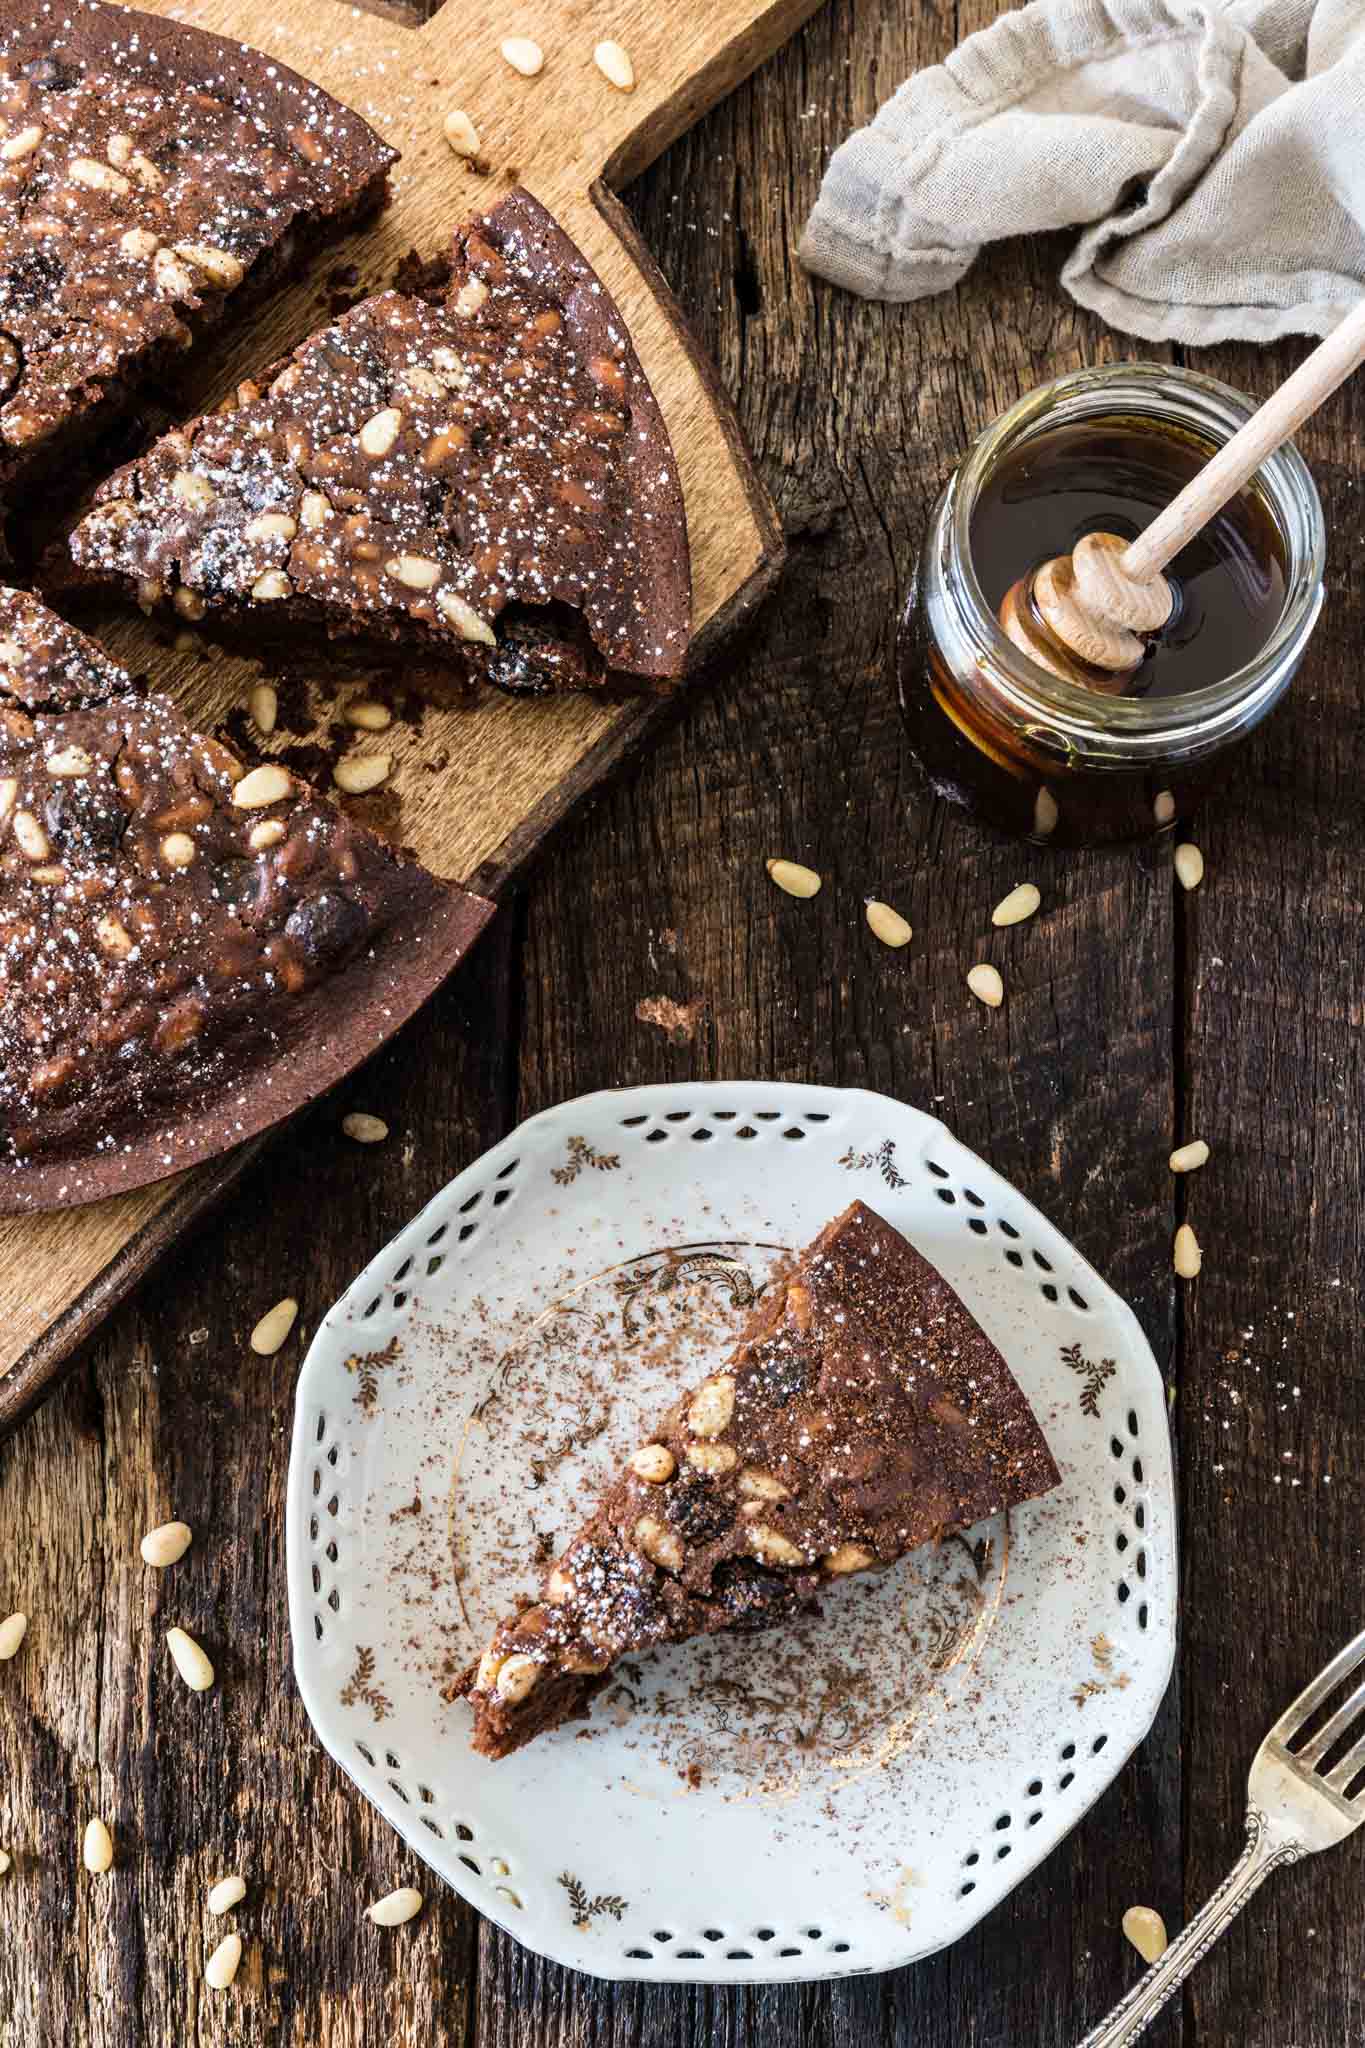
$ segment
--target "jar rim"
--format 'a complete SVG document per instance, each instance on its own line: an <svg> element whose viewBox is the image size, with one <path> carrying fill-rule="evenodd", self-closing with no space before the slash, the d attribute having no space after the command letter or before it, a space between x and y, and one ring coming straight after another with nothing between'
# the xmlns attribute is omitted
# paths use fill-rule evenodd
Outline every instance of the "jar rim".
<svg viewBox="0 0 1365 2048"><path fill-rule="evenodd" d="M968 623L982 639L997 686L1005 685L1021 716L1041 718L1078 734L1101 728L1147 742L1159 738L1176 741L1243 715L1259 692L1275 695L1287 680L1284 663L1296 661L1318 617L1325 564L1325 526L1320 498L1305 459L1292 441L1272 453L1256 473L1285 540L1287 589L1282 612L1267 641L1248 662L1225 677L1198 690L1152 698L1102 695L1052 674L1006 636L978 581L971 550L971 521L982 486L1006 453L1050 424L1052 414L1073 399L1096 401L1094 412L1122 403L1123 390L1222 445L1260 403L1217 379L1180 366L1130 361L1093 366L1064 374L1017 400L977 437L950 484L949 523L959 574L975 615ZM1182 404L1195 418L1179 416Z"/></svg>

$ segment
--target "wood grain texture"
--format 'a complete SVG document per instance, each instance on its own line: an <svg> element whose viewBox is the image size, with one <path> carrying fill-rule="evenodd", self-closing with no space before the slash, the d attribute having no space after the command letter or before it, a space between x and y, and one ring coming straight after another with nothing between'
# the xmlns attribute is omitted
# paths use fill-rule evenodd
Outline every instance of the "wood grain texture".
<svg viewBox="0 0 1365 2048"><path fill-rule="evenodd" d="M827 151L916 65L937 59L992 10L932 10L901 0L833 0L775 63L670 152L630 197L645 233L732 387L787 526L791 569L750 638L635 769L574 824L452 987L368 1071L269 1150L223 1207L108 1325L70 1382L0 1450L0 1603L35 1615L21 1658L0 1670L0 1839L20 1860L0 1886L0 2001L16 2048L141 2048L184 2037L241 2048L787 2048L1070 2048L1138 1972L1118 1924L1128 1904L1156 1904L1174 1929L1215 1883L1238 1846L1245 1767L1268 1719L1361 1618L1365 1342L1360 1335L1362 774L1357 648L1365 631L1365 567L1356 502L1365 404L1343 393L1303 437L1333 518L1330 608L1294 696L1193 831L1209 861L1202 891L1180 895L1165 852L1046 856L996 843L913 782L887 672L894 610L932 489L988 416L1044 377L1078 362L1145 352L1073 311L1054 282L1065 242L998 251L951 298L871 308L806 283L789 254ZM289 1399L306 1335L343 1284L432 1191L525 1113L597 1084L724 1074L864 1082L936 1111L1057 1221L1135 1305L1174 1386L1184 1519L1184 1618L1179 1677L1153 1735L1068 1842L975 1933L947 1954L886 1978L753 1992L602 1986L531 1959L435 1887L415 1927L380 1936L359 1915L370 1896L420 1874L311 1740L289 1679L280 1542ZM1279 1876L1150 2037L1155 2048L1355 2048L1365 2035L1361 1843ZM233 1861L269 1880L244 1913L243 1988L223 2002L202 1991L203 1882ZM169 1683L158 1632L177 1619L201 1634L226 1674L219 1693L197 1703ZM191 1557L153 1585L134 1559L141 1528L174 1510L198 1526ZM76 1826L99 1796L125 1859L100 1889L75 1871ZM302 1293L301 1330L274 1362L248 1353L248 1328L287 1287ZM634 1016L642 996L708 1001L695 1041L678 1047ZM1301 350L1199 356L1243 389L1267 392ZM1186 1206L1207 1248L1204 1276L1176 1300L1169 1240ZM812 904L778 896L762 871L773 853L809 859L827 878ZM917 931L903 954L878 948L861 919L872 892L902 907ZM990 906L1029 875L1045 897L1032 924L995 934ZM368 1153L344 1144L335 1121L350 1106L385 1114L395 1136ZM991 1015L966 996L961 977L982 956L1001 966L1008 1001ZM1174 1184L1165 1156L1191 1134L1214 1148L1204 1173Z"/></svg>
<svg viewBox="0 0 1365 2048"><path fill-rule="evenodd" d="M342 258L356 268L349 291L388 284L407 251L439 254L458 221L522 182L554 212L612 291L664 412L677 457L688 510L697 662L769 587L782 559L781 540L725 393L607 183L644 164L777 45L817 0L709 0L676 24L642 0L572 0L540 15L493 0L463 0L419 27L374 18L330 0L194 0L176 16L267 49L359 109L402 153L390 206L374 224L190 363L169 399L177 417L212 403L325 321ZM487 689L472 704L397 721L384 736L395 767L385 793L390 825L435 874L499 888L567 812L648 730L660 709L650 698L613 703L584 696L518 704ZM0 1221L0 1426L27 1410L77 1342L178 1234L233 1181L246 1162L225 1158L181 1179L74 1212ZM246 698L257 671L249 661L172 647L164 627L111 610L101 621L101 639L134 673L150 672L200 726L212 730ZM637 88L622 94L595 69L591 51L606 33L626 40L637 68ZM454 156L442 133L443 114L459 103L477 123L482 154L472 163ZM545 71L528 81L499 55L503 36L535 32L546 50ZM282 729L266 753L298 743Z"/></svg>

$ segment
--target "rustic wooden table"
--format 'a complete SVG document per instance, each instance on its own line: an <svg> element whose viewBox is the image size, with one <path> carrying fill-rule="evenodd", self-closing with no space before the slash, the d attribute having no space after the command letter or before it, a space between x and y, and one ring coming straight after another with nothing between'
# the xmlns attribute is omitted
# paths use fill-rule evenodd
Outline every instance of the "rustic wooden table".
<svg viewBox="0 0 1365 2048"><path fill-rule="evenodd" d="M738 399L788 532L792 561L782 591L641 763L569 831L454 984L355 1084L273 1146L223 1207L110 1324L60 1392L0 1449L0 1610L29 1609L29 1640L0 1675L0 1839L16 1859L0 1886L0 2004L13 2048L449 2044L886 2043L888 2048L1065 2048L1108 2008L1139 1967L1118 1926L1127 1905L1154 1903L1174 1928L1217 1882L1240 1843L1243 1773L1264 1725L1363 1614L1365 1353L1356 1308L1362 1232L1360 913L1365 837L1359 646L1365 626L1365 386L1340 393L1303 433L1331 522L1328 614L1294 694L1197 827L1209 878L1188 898L1173 883L1169 849L1062 857L1002 846L915 784L887 674L893 621L927 505L965 442L1019 393L1079 363L1145 352L1072 309L1055 284L1062 245L1015 246L982 262L958 293L898 310L811 288L791 252L829 149L904 78L996 12L989 0L952 10L893 0L832 0L782 56L671 152L631 196L644 232ZM293 1379L311 1327L368 1255L454 1173L526 1113L598 1085L716 1075L796 1077L870 1086L933 1109L1058 1222L1135 1305L1171 1383L1184 1527L1184 1630L1178 1677L1152 1736L1069 1842L958 1948L895 1976L754 1992L604 1986L536 1961L432 1882L421 1921L385 1934L361 1917L368 1899L424 1873L314 1743L291 1681L281 1534ZM1152 2042L1336 2048L1365 2041L1365 1856L1359 1843L1282 1875L1200 1972ZM243 1972L227 1997L204 1990L205 1882L235 1868L251 1879ZM174 1620L211 1648L221 1683L203 1699L182 1688L159 1644ZM136 1556L140 1532L174 1512L195 1524L196 1546L172 1575L147 1573ZM1264 394L1302 351L1209 352L1199 366ZM245 1341L259 1313L288 1291L304 1305L289 1347L262 1361ZM675 1044L635 1012L657 994L708 1005L693 1042ZM1025 874L1043 887L1043 915L992 940L989 907ZM79 1829L97 1811L115 1828L117 1871L96 1883L78 1868ZM811 904L777 895L762 867L777 852L809 861L827 880ZM916 928L906 952L883 951L861 921L871 893L900 905ZM1010 992L995 1014L971 1001L962 975L989 943ZM1187 1210L1207 1251L1201 1280L1176 1289L1171 1232ZM354 1106L388 1118L389 1144L360 1150L337 1127ZM1214 1148L1203 1174L1175 1182L1165 1156L1191 1132Z"/></svg>

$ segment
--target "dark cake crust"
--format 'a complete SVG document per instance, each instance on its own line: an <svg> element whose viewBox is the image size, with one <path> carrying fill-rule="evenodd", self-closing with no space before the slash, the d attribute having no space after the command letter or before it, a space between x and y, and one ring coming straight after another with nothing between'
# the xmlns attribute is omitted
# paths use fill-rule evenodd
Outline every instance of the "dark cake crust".
<svg viewBox="0 0 1365 2048"><path fill-rule="evenodd" d="M672 1407L547 1575L539 1602L500 1624L484 1657L452 1689L474 1701L473 1748L495 1759L585 1709L615 1659L700 1634L777 1626L840 1576L888 1564L924 1544L1049 1491L1060 1479L1045 1439L1005 1361L943 1277L890 1224L855 1202L775 1281L725 1366Z"/></svg>
<svg viewBox="0 0 1365 2048"><path fill-rule="evenodd" d="M353 308L304 344L233 410L193 420L105 481L67 541L76 582L116 588L148 609L162 605L218 634L261 646L329 635L380 658L411 659L413 649L517 694L599 686L610 678L665 682L683 671L690 624L690 573L682 495L665 425L613 301L566 236L528 193L515 192L457 234L448 287L440 300L388 291Z"/></svg>
<svg viewBox="0 0 1365 2048"><path fill-rule="evenodd" d="M439 882L274 763L250 772L228 747L191 731L166 697L142 693L89 642L23 592L0 590L0 1213L71 1205L159 1179L245 1140L324 1090L391 1034L444 977L492 913L489 904Z"/></svg>
<svg viewBox="0 0 1365 2048"><path fill-rule="evenodd" d="M122 410L137 387L219 318L240 290L261 288L298 260L304 241L326 226L336 230L381 205L395 154L357 114L264 53L183 24L91 0L0 0L0 491L12 505L19 488Z"/></svg>

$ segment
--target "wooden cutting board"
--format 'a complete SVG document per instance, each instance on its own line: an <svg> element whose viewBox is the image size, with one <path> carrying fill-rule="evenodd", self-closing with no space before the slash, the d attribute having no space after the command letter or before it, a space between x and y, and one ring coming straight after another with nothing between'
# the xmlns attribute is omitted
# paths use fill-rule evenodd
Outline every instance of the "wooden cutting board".
<svg viewBox="0 0 1365 2048"><path fill-rule="evenodd" d="M179 391L190 410L210 404L328 318L338 265L354 263L361 288L386 286L407 251L442 252L457 221L521 182L558 218L614 294L670 428L688 506L697 659L770 587L782 563L781 535L729 404L614 194L809 17L817 0L454 0L417 30L326 0L191 0L154 9L265 49L357 109L403 154L393 176L394 202L374 226L321 255L310 278L280 294L190 368ZM598 782L659 713L649 700L616 706L581 698L518 704L486 692L472 709L426 711L418 727L396 722L386 735L402 840L436 873L496 896L576 799ZM241 1152L165 1183L89 1207L41 1217L0 1219L0 1428L14 1421L52 1381L61 1363L174 1238L242 1169ZM120 618L98 629L106 646L135 671L144 671L210 730L242 701L259 672L244 662L170 651L143 621ZM635 64L635 90L618 92L594 66L593 49L605 37L621 42ZM478 168L455 155L443 137L443 115L463 107L480 133ZM510 35L533 37L546 53L542 73L528 80L505 63L499 44Z"/></svg>

